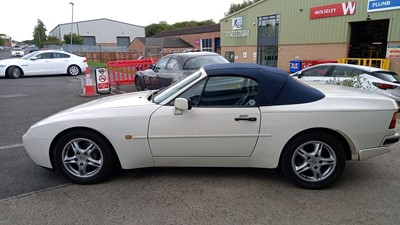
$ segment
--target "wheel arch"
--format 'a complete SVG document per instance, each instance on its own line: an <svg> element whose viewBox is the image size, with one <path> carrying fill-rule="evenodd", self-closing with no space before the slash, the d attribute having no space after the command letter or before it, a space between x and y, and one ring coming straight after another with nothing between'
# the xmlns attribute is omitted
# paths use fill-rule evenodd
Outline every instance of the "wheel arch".
<svg viewBox="0 0 400 225"><path fill-rule="evenodd" d="M17 67L22 71L22 75L20 76L24 76L25 74L25 72L23 68L17 65L11 65L9 66L8 66L5 73L6 73L7 76L9 72L9 71L15 67Z"/></svg>
<svg viewBox="0 0 400 225"><path fill-rule="evenodd" d="M292 140L298 137L307 133L327 133L335 137L340 143L344 150L346 160L351 160L352 158L352 149L354 149L354 147L350 140L345 134L341 133L341 132L326 128L312 128L310 129L304 130L298 133L291 138L290 138L288 142L284 145L282 153L280 154L279 163L278 167L281 167L282 156L283 150L284 152L287 148L288 144L292 142Z"/></svg>
<svg viewBox="0 0 400 225"><path fill-rule="evenodd" d="M94 133L100 136L111 146L111 150L114 158L117 163L117 167L122 169L119 158L116 152L114 147L110 141L100 132L94 129L85 127L74 127L65 130L56 135L54 139L52 141L50 145L49 154L50 159L52 167L55 172L56 168L54 160L54 155L55 149L54 149L56 144L64 134L71 132L78 131L85 131Z"/></svg>

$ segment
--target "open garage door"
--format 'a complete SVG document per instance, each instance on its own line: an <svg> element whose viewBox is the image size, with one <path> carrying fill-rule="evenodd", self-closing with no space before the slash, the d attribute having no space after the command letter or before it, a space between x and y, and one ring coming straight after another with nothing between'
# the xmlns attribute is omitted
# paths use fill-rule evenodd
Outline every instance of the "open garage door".
<svg viewBox="0 0 400 225"><path fill-rule="evenodd" d="M386 54L388 33L389 24L389 20L372 20L367 21L357 22L350 23L351 31L350 43L349 50L348 58L385 58Z"/></svg>

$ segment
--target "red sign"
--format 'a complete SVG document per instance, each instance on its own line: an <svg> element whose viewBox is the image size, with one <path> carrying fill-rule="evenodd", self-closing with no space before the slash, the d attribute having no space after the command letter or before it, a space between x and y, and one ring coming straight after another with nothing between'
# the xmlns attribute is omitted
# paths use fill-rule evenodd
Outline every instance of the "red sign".
<svg viewBox="0 0 400 225"><path fill-rule="evenodd" d="M311 8L310 11L310 18L312 19L316 19L330 17L342 16L351 15L355 14L356 10L356 1L351 1L353 2L347 2L334 4L315 7Z"/></svg>

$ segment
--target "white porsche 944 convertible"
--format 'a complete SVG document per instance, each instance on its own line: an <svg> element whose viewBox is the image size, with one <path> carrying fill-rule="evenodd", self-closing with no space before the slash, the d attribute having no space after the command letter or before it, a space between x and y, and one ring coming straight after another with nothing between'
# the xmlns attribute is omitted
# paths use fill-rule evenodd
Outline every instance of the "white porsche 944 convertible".
<svg viewBox="0 0 400 225"><path fill-rule="evenodd" d="M384 96L366 93L354 88L323 84L313 87L297 81L284 72L278 69L252 64L229 63L225 64L208 65L186 78L161 91L144 91L102 98L62 111L35 124L22 136L26 150L35 163L43 167L58 170L75 183L86 184L101 182L108 178L113 170L118 168L127 169L171 166L184 167L238 167L281 168L287 178L300 187L314 189L327 187L336 182L344 170L347 160L363 160L389 152L389 146L399 141L399 135L395 129L398 108L394 100Z"/></svg>

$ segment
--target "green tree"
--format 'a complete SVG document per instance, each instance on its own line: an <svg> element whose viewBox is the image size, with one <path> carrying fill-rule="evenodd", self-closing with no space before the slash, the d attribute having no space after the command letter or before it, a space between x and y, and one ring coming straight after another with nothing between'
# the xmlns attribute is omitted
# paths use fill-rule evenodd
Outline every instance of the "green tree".
<svg viewBox="0 0 400 225"><path fill-rule="evenodd" d="M239 3L237 4L233 3L231 4L229 9L228 12L225 12L224 15L227 16L231 14L247 7L261 0L244 0L243 3Z"/></svg>
<svg viewBox="0 0 400 225"><path fill-rule="evenodd" d="M150 37L155 35L161 32L168 30L170 30L170 25L168 25L166 21L161 21L157 24L155 23L148 25L145 29L145 35L146 37Z"/></svg>
<svg viewBox="0 0 400 225"><path fill-rule="evenodd" d="M0 46L3 46L4 45L4 41L0 36Z"/></svg>
<svg viewBox="0 0 400 225"><path fill-rule="evenodd" d="M73 33L72 32L72 44L77 45L82 45L84 42L84 38L81 36L77 34ZM71 42L71 34L65 34L63 38L65 43L68 44L70 44Z"/></svg>
<svg viewBox="0 0 400 225"><path fill-rule="evenodd" d="M44 44L47 39L46 30L47 32L47 30L43 22L39 19L37 20L37 24L34 28L33 35L33 43L40 48L42 48Z"/></svg>
<svg viewBox="0 0 400 225"><path fill-rule="evenodd" d="M45 44L48 45L61 45L64 43L61 40L54 36L48 36L46 41Z"/></svg>
<svg viewBox="0 0 400 225"><path fill-rule="evenodd" d="M196 27L215 24L215 22L211 19L207 20L201 21L190 21L178 22L174 24L170 25L166 22L165 21L161 21L157 24L151 24L145 28L145 33L146 37L150 37L164 31L180 29Z"/></svg>

